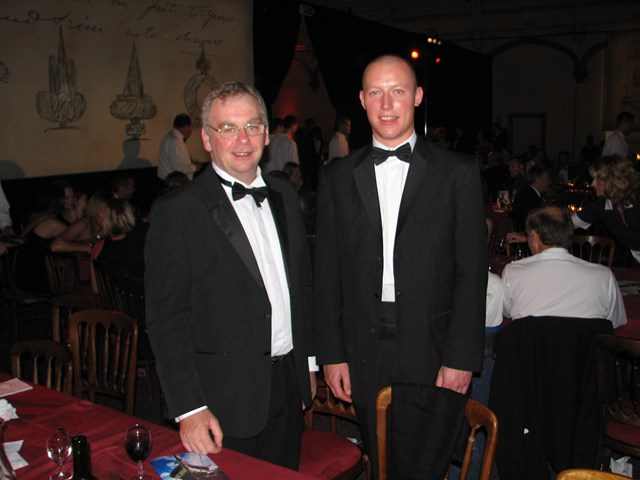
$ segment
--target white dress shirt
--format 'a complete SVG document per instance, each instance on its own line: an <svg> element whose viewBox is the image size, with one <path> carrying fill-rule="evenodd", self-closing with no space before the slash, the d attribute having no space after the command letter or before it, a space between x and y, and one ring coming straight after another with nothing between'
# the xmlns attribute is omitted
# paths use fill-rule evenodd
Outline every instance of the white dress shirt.
<svg viewBox="0 0 640 480"><path fill-rule="evenodd" d="M197 167L192 163L190 154L186 145L184 136L181 132L174 128L168 133L164 137L159 147L158 158L158 168L157 173L158 177L164 180L166 176L175 171L179 171L185 174L191 180Z"/></svg>
<svg viewBox="0 0 640 480"><path fill-rule="evenodd" d="M259 208L251 195L233 201L230 186L222 185L243 227L248 239L265 285L271 306L271 356L284 355L293 349L293 340L291 326L291 313L290 298L281 246L274 218L267 200L263 201ZM216 165L211 163L217 175L232 183L238 182L247 188L254 188L266 186L258 167L257 178L248 185L234 178Z"/></svg>
<svg viewBox="0 0 640 480"><path fill-rule="evenodd" d="M625 309L617 282L610 269L602 265L590 263L574 256L563 248L549 248L539 253L507 265L502 273L503 299L503 315L514 320L529 316L555 316L579 318L599 318L611 320L615 329L627 323Z"/></svg>
<svg viewBox="0 0 640 480"><path fill-rule="evenodd" d="M607 139L604 144L603 149L602 155L618 155L624 158L628 158L628 145L622 132L616 129Z"/></svg>
<svg viewBox="0 0 640 480"><path fill-rule="evenodd" d="M395 238L399 211L404 187L409 169L410 164L394 156L374 167L381 216L383 243L383 257L382 302L395 302L394 254ZM404 141L392 148L384 146L374 138L372 146L388 150L392 150L408 142L411 146L412 152L418 136L414 132L408 141Z"/></svg>
<svg viewBox="0 0 640 480"><path fill-rule="evenodd" d="M3 228L12 226L12 220L10 214L10 206L1 185L0 186L0 230L5 229Z"/></svg>
<svg viewBox="0 0 640 480"><path fill-rule="evenodd" d="M347 156L349 153L349 149L348 142L346 137L347 136L340 132L336 132L334 136L331 139L329 145L328 162L330 162L335 158L341 158Z"/></svg>

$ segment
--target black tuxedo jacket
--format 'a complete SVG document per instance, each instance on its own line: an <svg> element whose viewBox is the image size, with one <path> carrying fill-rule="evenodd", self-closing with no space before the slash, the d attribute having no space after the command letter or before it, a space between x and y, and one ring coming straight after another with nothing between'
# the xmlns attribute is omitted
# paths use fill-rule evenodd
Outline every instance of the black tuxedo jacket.
<svg viewBox="0 0 640 480"><path fill-rule="evenodd" d="M487 259L486 230L478 165L469 158L450 151L433 148L419 138L415 146L400 206L394 251L394 271L398 320L398 339L399 361L404 383L434 384L440 366L472 371L481 369L483 357ZM382 226L371 147L368 146L325 167L319 186L316 237L315 292L316 317L315 338L318 361L323 364L349 362L354 402L361 405L374 398L385 379L376 378L376 365L386 360L377 357L379 320L378 308L381 297L383 262Z"/></svg>
<svg viewBox="0 0 640 480"><path fill-rule="evenodd" d="M268 412L270 393L271 308L267 293L247 236L213 169L210 165L204 173L178 190L157 200L153 205L145 252L146 269L145 278L147 328L156 358L158 372L170 415L178 416L206 404L218 419L225 435L242 438L256 435L264 428ZM306 405L311 404L307 356L310 351L312 327L310 306L312 283L303 221L296 194L288 183L269 177L264 177L271 192L268 200L279 232L290 293L295 364L301 396Z"/></svg>

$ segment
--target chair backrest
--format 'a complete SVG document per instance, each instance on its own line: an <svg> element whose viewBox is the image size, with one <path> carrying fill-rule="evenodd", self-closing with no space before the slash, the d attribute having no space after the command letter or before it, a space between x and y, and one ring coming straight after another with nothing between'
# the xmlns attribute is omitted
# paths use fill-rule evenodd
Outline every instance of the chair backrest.
<svg viewBox="0 0 640 480"><path fill-rule="evenodd" d="M599 335L596 340L596 356L598 391L599 418L598 441L598 459L601 463L605 460L605 456L611 448L617 452L640 457L640 408L640 340L618 337L614 335ZM636 435L627 435L622 438L617 438L613 431L608 431L612 425L616 425L635 429Z"/></svg>
<svg viewBox="0 0 640 480"><path fill-rule="evenodd" d="M95 275L97 291L103 308L118 310L120 309L117 293L113 284L112 268L108 263L94 259L93 263L93 267Z"/></svg>
<svg viewBox="0 0 640 480"><path fill-rule="evenodd" d="M586 469L570 469L562 472L557 476L557 480L628 480L629 477L624 476L613 473L596 470Z"/></svg>
<svg viewBox="0 0 640 480"><path fill-rule="evenodd" d="M334 397L324 380L318 378L318 386L316 395L310 407L305 414L305 431L303 435L299 471L304 474L318 478L326 478L348 480L362 478L362 471L366 472L364 478L368 480L371 476L369 459L360 446L353 444L351 440L337 433L337 419L342 419L357 424L357 417L353 405L344 403ZM330 433L323 428L314 431L314 416L328 417L330 426Z"/></svg>
<svg viewBox="0 0 640 480"><path fill-rule="evenodd" d="M62 392L72 394L73 370L72 355L65 345L47 340L27 340L13 343L11 350L11 366L12 374L18 378L30 381L36 384Z"/></svg>
<svg viewBox="0 0 640 480"><path fill-rule="evenodd" d="M606 265L612 267L615 253L615 242L613 239L599 236L588 235L574 235L571 246L569 250L573 255L578 257L591 263L596 263Z"/></svg>
<svg viewBox="0 0 640 480"><path fill-rule="evenodd" d="M100 304L98 296L94 295L64 295L52 299L52 309L51 313L52 325L52 337L55 342L60 342L65 344L69 344L69 315L73 312L83 310L100 308Z"/></svg>
<svg viewBox="0 0 640 480"><path fill-rule="evenodd" d="M69 336L74 362L74 394L82 399L85 395L95 403L97 394L110 396L123 400L126 413L133 414L134 405L137 355L138 327L136 322L126 314L117 311L95 309L73 312L69 318Z"/></svg>
<svg viewBox="0 0 640 480"><path fill-rule="evenodd" d="M305 415L305 426L306 430L313 430L313 418L315 414L323 415L329 418L331 432L336 434L336 419L339 418L358 424L358 419L353 404L347 404L335 398L323 379L317 379L317 392L310 409L308 409Z"/></svg>
<svg viewBox="0 0 640 480"><path fill-rule="evenodd" d="M487 437L480 476L480 480L489 480L493 466L498 434L498 421L494 413L487 407L469 398L465 408L465 416L471 430L468 438L463 460L460 479L466 480L471 462L476 433L481 428L485 429ZM387 386L378 393L376 401L376 417L378 450L379 480L387 480L388 476L388 410L392 400L392 386Z"/></svg>
<svg viewBox="0 0 640 480"><path fill-rule="evenodd" d="M45 265L51 292L54 297L61 296L67 294L79 294L80 290L80 282L79 267L77 257L71 254L57 253L47 253L45 256Z"/></svg>

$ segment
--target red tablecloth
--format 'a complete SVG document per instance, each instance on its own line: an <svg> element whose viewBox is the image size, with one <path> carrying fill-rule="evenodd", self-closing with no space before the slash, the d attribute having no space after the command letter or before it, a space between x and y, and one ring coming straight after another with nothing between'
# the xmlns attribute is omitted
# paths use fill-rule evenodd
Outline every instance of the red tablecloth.
<svg viewBox="0 0 640 480"><path fill-rule="evenodd" d="M616 335L629 338L640 339L640 295L623 295L623 300L627 317L627 324L614 330ZM617 280L627 280L640 282L640 269L634 269L613 267L612 270Z"/></svg>
<svg viewBox="0 0 640 480"><path fill-rule="evenodd" d="M16 470L19 479L47 479L58 468L46 455L45 444L47 437L58 427L65 428L70 435L86 435L90 444L93 473L99 480L108 479L108 471L116 471L127 480L136 474L136 466L127 456L123 447L123 435L127 427L136 423L142 423L150 429L154 441L150 458L184 452L178 432L125 414L115 410L85 401L38 386L32 390L5 397L17 410L19 418L7 422L5 441L24 440L20 453L30 465ZM314 478L225 448L218 454L210 456L232 480L310 480ZM144 464L145 473L160 479L147 460ZM72 463L70 458L65 464L64 469L70 472ZM0 373L0 382L12 378L6 374Z"/></svg>

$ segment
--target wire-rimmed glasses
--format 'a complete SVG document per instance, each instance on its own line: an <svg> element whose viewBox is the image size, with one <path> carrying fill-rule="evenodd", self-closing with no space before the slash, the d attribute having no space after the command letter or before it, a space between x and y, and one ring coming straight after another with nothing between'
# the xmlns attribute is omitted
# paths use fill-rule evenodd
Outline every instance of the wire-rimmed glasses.
<svg viewBox="0 0 640 480"><path fill-rule="evenodd" d="M233 125L223 125L219 128L209 125L207 126L219 134L221 138L234 138L238 136L240 132L240 130L244 130L248 136L256 136L264 134L266 129L265 125L261 123L249 123L240 127Z"/></svg>

